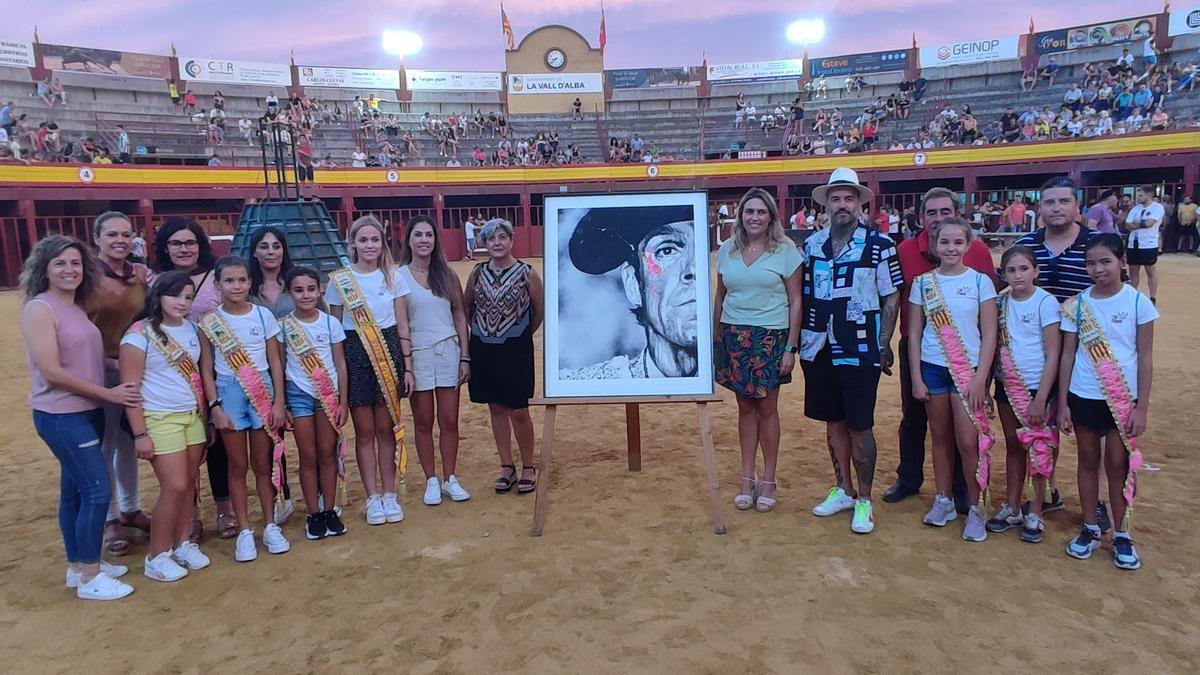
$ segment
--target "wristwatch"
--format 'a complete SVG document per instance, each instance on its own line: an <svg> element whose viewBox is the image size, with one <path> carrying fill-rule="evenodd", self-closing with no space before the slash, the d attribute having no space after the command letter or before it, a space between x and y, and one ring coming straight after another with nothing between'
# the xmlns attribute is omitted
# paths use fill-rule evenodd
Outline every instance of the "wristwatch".
<svg viewBox="0 0 1200 675"><path fill-rule="evenodd" d="M132 435L132 440L136 441L141 439L144 438L148 437L148 432L144 432Z"/></svg>
<svg viewBox="0 0 1200 675"><path fill-rule="evenodd" d="M208 408L211 412L215 407L222 405L223 402L221 398L216 398L208 403Z"/></svg>
<svg viewBox="0 0 1200 675"><path fill-rule="evenodd" d="M784 351L790 353L795 353L799 350L797 347L789 344L784 345Z"/></svg>

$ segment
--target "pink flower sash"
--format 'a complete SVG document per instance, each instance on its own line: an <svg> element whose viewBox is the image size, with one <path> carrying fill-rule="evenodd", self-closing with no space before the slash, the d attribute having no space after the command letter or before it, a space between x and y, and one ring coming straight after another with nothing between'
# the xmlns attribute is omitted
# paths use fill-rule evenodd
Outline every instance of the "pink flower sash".
<svg viewBox="0 0 1200 675"><path fill-rule="evenodd" d="M921 275L917 280L921 289L926 320L934 329L955 386L960 393L958 397L977 430L979 448L976 478L980 491L979 506L986 513L990 480L990 448L995 444L995 438L991 431L986 411L973 412L965 395L975 374L959 330L955 324L934 272Z"/></svg>
<svg viewBox="0 0 1200 675"><path fill-rule="evenodd" d="M1034 474L1050 478L1054 469L1053 454L1059 443L1059 435L1057 430L1044 423L1037 427L1031 426L1028 421L1032 399L1029 394L1029 386L1018 369L1007 329L1007 314L1011 293L1002 293L998 303L998 356L995 368L995 374L1003 386L1012 408L1021 426L1017 431L1018 440L1027 452L1027 474L1031 484Z"/></svg>
<svg viewBox="0 0 1200 675"><path fill-rule="evenodd" d="M270 416L273 400L272 393L266 377L256 369L245 348L219 312L214 311L202 317L199 323L202 330L233 372L257 415L264 423L264 428L273 443L272 483L275 488L277 501L283 501L282 486L282 461L286 448L284 437L266 423Z"/></svg>
<svg viewBox="0 0 1200 675"><path fill-rule="evenodd" d="M1129 455L1129 467L1123 489L1123 493L1128 506L1122 525L1123 530L1128 531L1131 524L1133 505L1137 490L1136 473L1141 467L1144 458L1137 445L1137 438L1128 436L1126 429L1135 408L1135 402L1121 366L1117 362L1101 325L1081 293L1070 299L1064 305L1063 312L1074 315L1078 330L1079 350L1086 354L1094 370L1107 404L1116 423L1117 430Z"/></svg>
<svg viewBox="0 0 1200 675"><path fill-rule="evenodd" d="M339 393L326 366L316 348L294 314L290 314L280 320L281 327L290 356L297 359L312 383L323 411L332 425L340 402ZM345 483L345 456L346 442L338 428L337 451L338 488L340 504L347 504L347 491ZM326 504L328 509L332 505Z"/></svg>

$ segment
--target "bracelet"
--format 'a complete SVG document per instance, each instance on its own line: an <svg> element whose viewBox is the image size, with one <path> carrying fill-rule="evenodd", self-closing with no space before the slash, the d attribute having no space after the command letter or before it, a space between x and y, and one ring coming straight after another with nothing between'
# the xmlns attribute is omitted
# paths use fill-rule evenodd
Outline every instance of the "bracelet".
<svg viewBox="0 0 1200 675"><path fill-rule="evenodd" d="M222 405L222 398L216 398L208 403L208 408L211 412L215 407Z"/></svg>
<svg viewBox="0 0 1200 675"><path fill-rule="evenodd" d="M411 339L408 337L398 336L398 339L406 341L411 342Z"/></svg>
<svg viewBox="0 0 1200 675"><path fill-rule="evenodd" d="M406 354L402 353L402 358L407 359L412 358L412 354L411 352Z"/></svg>
<svg viewBox="0 0 1200 675"><path fill-rule="evenodd" d="M468 357L464 357L460 358L460 363L471 363L471 359Z"/></svg>
<svg viewBox="0 0 1200 675"><path fill-rule="evenodd" d="M148 432L144 432L132 435L132 440L136 441L141 439L144 438L148 437Z"/></svg>

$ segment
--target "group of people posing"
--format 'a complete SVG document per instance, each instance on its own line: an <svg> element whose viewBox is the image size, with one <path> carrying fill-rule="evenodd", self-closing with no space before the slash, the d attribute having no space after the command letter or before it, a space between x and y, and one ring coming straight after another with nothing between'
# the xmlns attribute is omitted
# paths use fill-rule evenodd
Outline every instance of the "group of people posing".
<svg viewBox="0 0 1200 675"><path fill-rule="evenodd" d="M957 195L942 187L925 192L919 206L920 234L899 244L868 227L862 211L875 197L851 169L839 168L812 196L830 215L830 227L811 234L799 248L786 236L773 197L762 189L749 190L736 208L732 235L717 253L718 284L714 310L716 381L737 393L742 482L733 503L740 510L772 511L776 506L779 439L778 388L791 380L798 360L804 374L804 415L825 422L835 484L812 512L821 518L852 510L851 530L865 535L875 528L872 493L877 455L873 418L880 374L890 375L898 359L902 406L897 481L882 494L887 503L917 494L924 480L925 436L931 434L936 491L922 522L940 528L964 514L963 540L981 542L992 533L1018 528L1022 541L1042 541L1046 512L1064 508L1055 481L1060 432L1074 433L1078 451L1078 486L1084 523L1066 549L1073 558L1088 559L1113 525L1113 560L1120 569L1136 569L1142 565L1130 534L1130 515L1141 458L1136 442L1146 428L1151 386L1154 302L1125 282L1125 245L1119 235L1094 232L1082 224L1076 183L1061 176L1042 185L1041 227L1004 252L998 275L988 248L960 216ZM1001 507L988 518L992 447L1000 438L989 416L997 407L1005 452L1006 491ZM1100 466L1108 480L1108 506L1099 498ZM898 358L890 346L897 323L901 329Z"/></svg>
<svg viewBox="0 0 1200 675"><path fill-rule="evenodd" d="M249 468L261 509L261 544L274 555L291 549L280 525L293 513L285 452L289 430L298 452L300 486L308 512L303 533L312 541L346 533L340 505L345 503L342 430L351 421L368 525L401 522L405 516L399 499L407 458L401 399L407 397L412 408L417 454L426 478L423 502L428 506L471 499L457 477L459 390L469 380L471 401L488 404L501 466L494 490L527 494L535 490L534 433L527 406L535 388L533 335L542 320L541 280L531 266L512 257L512 224L498 219L484 223L479 236L490 258L474 268L464 289L446 260L434 221L421 215L408 221L400 266L394 264L385 228L371 215L356 219L349 231L350 266L332 272L325 283L318 271L291 263L285 232L270 226L254 231L248 257L214 258L206 232L190 218L170 217L155 236L154 270L129 259L136 233L128 217L109 211L93 221L94 248L72 237L52 234L37 243L22 272L22 330L27 348L35 429L62 465L59 520L67 556L66 584L82 599L115 600L134 591L119 579L129 568L101 560L102 551L118 555L129 550L125 527L150 533L143 574L157 581L175 581L211 564L201 549L199 470L205 463L217 514L217 535L236 539L235 560L254 561L259 547L250 513L246 476ZM149 460L159 482L159 498L148 518L138 502L138 459ZM437 471L433 432L438 425L441 472ZM522 457L519 470L511 454L514 434Z"/></svg>

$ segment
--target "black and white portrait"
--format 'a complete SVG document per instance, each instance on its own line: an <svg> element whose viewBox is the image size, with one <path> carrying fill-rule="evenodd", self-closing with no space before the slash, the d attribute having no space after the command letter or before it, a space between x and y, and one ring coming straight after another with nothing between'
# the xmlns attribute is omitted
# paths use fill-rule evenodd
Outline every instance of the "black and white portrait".
<svg viewBox="0 0 1200 675"><path fill-rule="evenodd" d="M545 272L546 280L545 389L547 397L697 394L712 393L711 312L706 196L703 191L607 195L548 196L545 200Z"/></svg>

